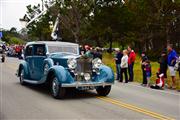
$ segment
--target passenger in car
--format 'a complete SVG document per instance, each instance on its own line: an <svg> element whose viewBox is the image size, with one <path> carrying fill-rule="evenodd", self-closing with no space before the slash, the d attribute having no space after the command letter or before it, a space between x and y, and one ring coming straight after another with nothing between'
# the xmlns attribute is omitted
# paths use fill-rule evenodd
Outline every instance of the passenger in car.
<svg viewBox="0 0 180 120"><path fill-rule="evenodd" d="M85 52L84 56L89 58L93 58L93 55L90 47L89 46L85 46L86 54Z"/></svg>
<svg viewBox="0 0 180 120"><path fill-rule="evenodd" d="M44 49L42 47L38 47L37 49L37 53L35 54L42 56L44 55Z"/></svg>

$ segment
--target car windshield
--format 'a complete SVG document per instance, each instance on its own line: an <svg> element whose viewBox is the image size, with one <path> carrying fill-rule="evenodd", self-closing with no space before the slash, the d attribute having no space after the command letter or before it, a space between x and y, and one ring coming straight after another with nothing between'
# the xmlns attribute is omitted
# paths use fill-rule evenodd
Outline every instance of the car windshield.
<svg viewBox="0 0 180 120"><path fill-rule="evenodd" d="M61 46L50 46L49 44L48 49L49 53L63 52L65 52L75 54L79 54L78 51L78 47L75 45Z"/></svg>

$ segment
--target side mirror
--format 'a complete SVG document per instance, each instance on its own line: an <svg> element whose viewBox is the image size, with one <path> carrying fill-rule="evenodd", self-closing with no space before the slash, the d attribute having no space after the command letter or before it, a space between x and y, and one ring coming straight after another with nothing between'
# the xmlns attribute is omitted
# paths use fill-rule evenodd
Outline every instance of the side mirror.
<svg viewBox="0 0 180 120"><path fill-rule="evenodd" d="M24 61L26 56L25 53L25 49L23 49L22 54L22 58Z"/></svg>
<svg viewBox="0 0 180 120"><path fill-rule="evenodd" d="M23 52L21 56L24 61L25 57L25 56Z"/></svg>

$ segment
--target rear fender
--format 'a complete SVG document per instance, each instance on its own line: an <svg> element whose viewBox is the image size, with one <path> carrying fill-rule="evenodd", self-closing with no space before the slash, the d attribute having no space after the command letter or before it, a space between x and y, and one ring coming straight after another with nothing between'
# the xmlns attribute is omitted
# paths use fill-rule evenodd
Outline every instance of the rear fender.
<svg viewBox="0 0 180 120"><path fill-rule="evenodd" d="M50 66L48 67L52 67L54 64L52 59L50 58L48 58L44 60L44 65L47 64Z"/></svg>
<svg viewBox="0 0 180 120"><path fill-rule="evenodd" d="M27 62L24 61L19 64L18 73L18 78L20 75L20 70L23 69L24 71L24 78L28 78L29 74L28 66Z"/></svg>

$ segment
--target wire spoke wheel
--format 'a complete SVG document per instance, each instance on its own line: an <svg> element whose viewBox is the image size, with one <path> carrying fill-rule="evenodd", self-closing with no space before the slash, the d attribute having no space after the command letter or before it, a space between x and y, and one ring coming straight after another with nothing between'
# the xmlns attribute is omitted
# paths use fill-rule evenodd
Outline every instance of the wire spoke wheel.
<svg viewBox="0 0 180 120"><path fill-rule="evenodd" d="M62 98L65 96L65 91L66 93L65 88L60 87L62 86L60 85L58 80L57 77L53 77L51 87L51 92L53 97L57 99Z"/></svg>

